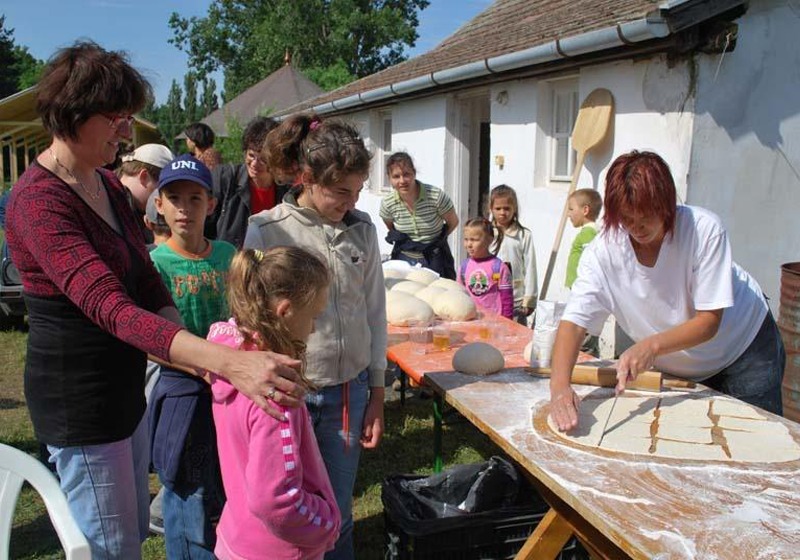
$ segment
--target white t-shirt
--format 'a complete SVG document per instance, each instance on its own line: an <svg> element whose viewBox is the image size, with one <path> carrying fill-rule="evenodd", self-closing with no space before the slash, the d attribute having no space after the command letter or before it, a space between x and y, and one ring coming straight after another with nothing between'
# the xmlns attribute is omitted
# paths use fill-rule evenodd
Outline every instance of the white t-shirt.
<svg viewBox="0 0 800 560"><path fill-rule="evenodd" d="M737 359L755 338L768 310L761 288L753 278L733 261L726 232L717 216L701 207L678 206L675 231L665 237L655 267L645 267L638 262L628 235L623 231L601 233L585 251L578 267L578 276L562 319L586 328L591 334L599 334L608 315L613 314L622 330L636 341L677 326L693 317L696 310L724 309L718 333L711 340L691 348L657 357L655 367L661 371L700 381L714 375Z"/></svg>

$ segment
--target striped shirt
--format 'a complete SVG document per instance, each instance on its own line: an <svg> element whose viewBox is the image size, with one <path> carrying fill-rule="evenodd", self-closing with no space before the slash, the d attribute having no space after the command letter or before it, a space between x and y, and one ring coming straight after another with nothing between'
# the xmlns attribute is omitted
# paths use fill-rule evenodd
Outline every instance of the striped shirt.
<svg viewBox="0 0 800 560"><path fill-rule="evenodd" d="M380 208L380 216L383 220L392 222L397 231L407 234L414 242L429 243L439 236L445 223L444 215L454 209L453 202L443 190L417 181L419 188L419 195L414 204L413 211L410 211L396 190L383 198Z"/></svg>

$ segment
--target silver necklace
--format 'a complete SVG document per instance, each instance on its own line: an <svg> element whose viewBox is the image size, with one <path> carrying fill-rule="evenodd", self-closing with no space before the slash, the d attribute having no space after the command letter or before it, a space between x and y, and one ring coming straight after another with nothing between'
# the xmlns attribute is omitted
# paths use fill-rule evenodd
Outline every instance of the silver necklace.
<svg viewBox="0 0 800 560"><path fill-rule="evenodd" d="M59 161L51 147L48 151L56 166L64 170L69 177L80 186L85 194L90 197L93 201L97 201L99 199L101 192L101 186L99 181L97 181L94 192L93 192L77 178L71 170Z"/></svg>

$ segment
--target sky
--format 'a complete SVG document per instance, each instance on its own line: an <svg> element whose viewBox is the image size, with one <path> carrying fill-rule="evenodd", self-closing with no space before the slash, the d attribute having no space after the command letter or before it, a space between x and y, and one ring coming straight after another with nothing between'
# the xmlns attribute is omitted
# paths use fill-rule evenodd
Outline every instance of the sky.
<svg viewBox="0 0 800 560"><path fill-rule="evenodd" d="M5 15L5 29L12 28L15 44L28 47L32 55L38 59L46 60L59 48L70 45L77 39L88 38L111 50L124 50L129 54L132 64L145 74L153 86L158 104L165 103L172 79L177 79L180 85L187 70L187 56L167 41L173 36L168 24L171 12L178 12L182 17L205 16L210 0L0 0L0 15ZM408 52L411 57L428 51L491 4L492 0L431 0L430 5L420 13L419 38L415 47ZM219 73L215 76L218 94L223 86L223 76Z"/></svg>

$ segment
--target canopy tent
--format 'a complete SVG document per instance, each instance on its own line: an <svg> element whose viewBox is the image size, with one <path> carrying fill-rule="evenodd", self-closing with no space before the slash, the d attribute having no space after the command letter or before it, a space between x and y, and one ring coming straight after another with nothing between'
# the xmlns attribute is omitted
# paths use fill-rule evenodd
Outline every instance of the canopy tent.
<svg viewBox="0 0 800 560"><path fill-rule="evenodd" d="M0 191L4 186L14 184L19 176L30 163L50 142L50 136L43 127L35 109L35 86L0 99ZM145 143L162 143L161 136L155 124L139 116L134 117L132 143L135 147Z"/></svg>

